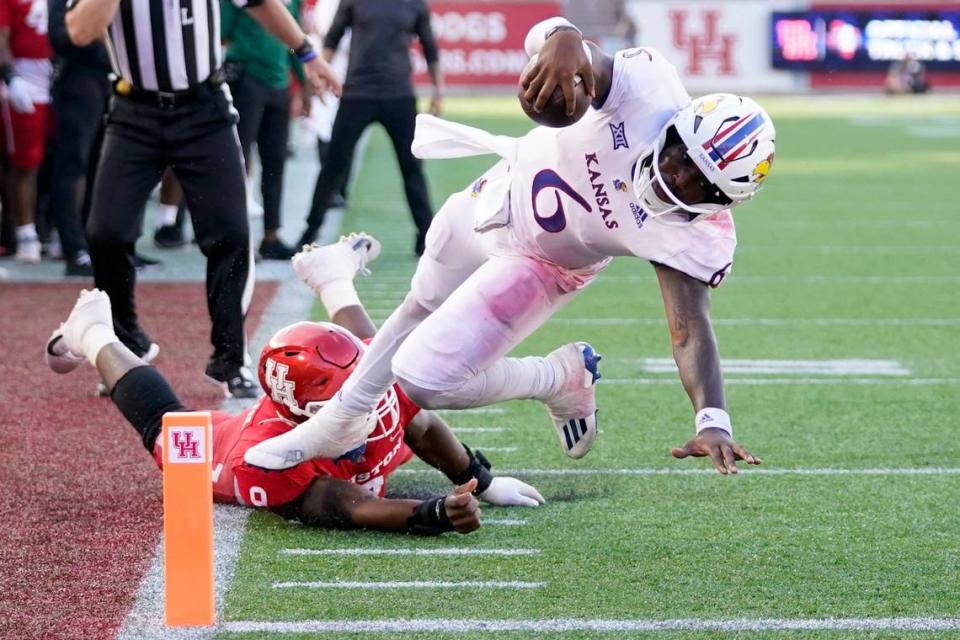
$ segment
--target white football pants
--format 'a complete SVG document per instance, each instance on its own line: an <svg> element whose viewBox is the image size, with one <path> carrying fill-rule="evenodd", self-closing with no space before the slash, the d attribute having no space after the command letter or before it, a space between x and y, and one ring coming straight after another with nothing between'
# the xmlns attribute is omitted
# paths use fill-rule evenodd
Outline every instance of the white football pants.
<svg viewBox="0 0 960 640"><path fill-rule="evenodd" d="M434 219L426 238L426 248L412 281L410 293L379 330L354 373L344 385L339 397L342 410L349 415L359 415L371 409L396 378L415 402L426 408L463 408L518 398L540 397L552 392L556 382L554 368L542 358L504 359L505 355L577 294L564 291L560 285L564 270L526 256L509 254L503 249L505 229L480 234L474 231L474 201L468 190L451 195Z"/></svg>

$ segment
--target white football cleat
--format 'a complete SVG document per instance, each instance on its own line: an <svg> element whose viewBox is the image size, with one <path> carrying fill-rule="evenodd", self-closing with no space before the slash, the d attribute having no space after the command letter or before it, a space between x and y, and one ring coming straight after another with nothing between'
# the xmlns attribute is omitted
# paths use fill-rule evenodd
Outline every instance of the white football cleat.
<svg viewBox="0 0 960 640"><path fill-rule="evenodd" d="M108 333L114 335L113 323L110 299L106 293L98 289L82 290L69 316L59 329L63 337L66 347L75 354L82 354L86 356L84 352L84 337L90 330L102 325Z"/></svg>
<svg viewBox="0 0 960 640"><path fill-rule="evenodd" d="M597 409L595 393L596 389L595 384L600 377L598 366L601 357L587 342L575 342L563 346L550 353L547 357L558 363L564 374L564 380L559 391L545 401L546 408L554 424L562 449L567 456L577 459L586 455L590 450L597 435Z"/></svg>
<svg viewBox="0 0 960 640"><path fill-rule="evenodd" d="M353 280L359 274L369 275L367 265L375 260L381 252L381 243L367 233L352 233L346 236L342 236L338 242L327 246L305 245L292 259L293 269L304 282L319 294L324 285L334 280Z"/></svg>
<svg viewBox="0 0 960 640"><path fill-rule="evenodd" d="M302 423L285 433L258 443L245 452L244 459L247 464L267 469L280 470L291 468L311 459L318 458L335 459L364 445L367 437L377 425L378 419L375 411L366 415L348 419L337 418L334 414L335 403L329 401L319 412Z"/></svg>
<svg viewBox="0 0 960 640"><path fill-rule="evenodd" d="M86 358L71 351L67 346L63 339L62 324L55 330L54 330L46 344L44 352L45 361L48 367L55 372L61 374L69 373L86 361Z"/></svg>

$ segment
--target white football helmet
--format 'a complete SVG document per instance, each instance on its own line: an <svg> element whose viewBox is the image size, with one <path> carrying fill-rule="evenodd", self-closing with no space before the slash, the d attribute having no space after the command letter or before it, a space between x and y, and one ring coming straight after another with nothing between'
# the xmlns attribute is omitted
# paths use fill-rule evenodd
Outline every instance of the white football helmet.
<svg viewBox="0 0 960 640"><path fill-rule="evenodd" d="M730 208L753 197L768 175L774 158L775 146L775 129L770 117L763 108L750 98L721 93L706 95L693 101L674 115L663 128L657 138L638 163L633 182L635 195L650 216L657 217L680 211L698 216ZM717 191L711 201L700 203L684 203L673 194L661 176L659 168L660 155L670 139L678 139L687 146L687 154ZM669 198L663 201L654 190L655 182Z"/></svg>

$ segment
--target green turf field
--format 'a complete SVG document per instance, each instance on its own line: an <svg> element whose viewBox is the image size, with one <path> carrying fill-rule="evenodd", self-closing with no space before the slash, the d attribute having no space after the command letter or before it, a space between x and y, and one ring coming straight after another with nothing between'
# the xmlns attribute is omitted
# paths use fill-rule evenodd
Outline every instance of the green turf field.
<svg viewBox="0 0 960 640"><path fill-rule="evenodd" d="M355 620L431 619L452 633L458 620L543 622L562 619L647 622L687 619L694 629L719 620L851 618L852 630L742 632L751 637L930 637L931 633L862 630L857 620L885 618L960 619L960 356L960 252L956 247L960 224L953 182L960 171L960 102L948 99L913 101L873 97L852 99L775 98L764 101L777 122L777 158L764 193L736 213L740 243L733 275L713 294L713 316L727 370L729 403L738 439L765 459L760 472L745 468L738 477L720 477L706 461L673 461L667 451L692 433L692 410L669 364L670 351L659 294L650 265L621 258L562 313L519 348L521 354L543 353L574 339L589 339L604 356L598 396L602 434L590 456L573 462L561 453L542 407L534 403L510 403L487 413L446 414L455 427L490 429L462 433L462 439L542 490L548 504L537 509L483 509L495 522L466 537L452 534L436 539L308 530L261 512L251 517L233 587L227 597L224 623L284 621L292 623ZM368 150L343 230L365 230L384 238L384 254L358 288L374 316L382 320L403 295L413 267L411 226L388 140L378 131ZM477 99L450 103L447 116L503 133L519 134L528 127L510 100ZM427 165L436 208L491 163L481 158ZM518 555L290 556L283 549L430 549L509 550ZM449 581L502 582L510 585L379 589L276 587L277 582ZM416 462L390 481L392 494L426 495L447 490L445 479ZM546 629L461 633L458 638L543 637ZM625 637L631 631L578 631L565 633L564 638ZM663 631L657 637L719 638L719 631ZM325 636L379 638L394 634L342 631ZM218 637L275 638L278 633L226 633ZM426 631L402 636L432 638L447 634Z"/></svg>

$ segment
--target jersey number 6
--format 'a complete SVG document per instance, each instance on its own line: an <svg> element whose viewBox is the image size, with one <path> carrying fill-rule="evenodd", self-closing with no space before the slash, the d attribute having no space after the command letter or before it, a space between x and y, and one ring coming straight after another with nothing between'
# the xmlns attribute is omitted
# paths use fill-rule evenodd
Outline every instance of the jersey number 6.
<svg viewBox="0 0 960 640"><path fill-rule="evenodd" d="M592 208L586 200L554 171L550 169L545 169L540 171L534 176L532 186L532 209L537 223L548 232L557 233L563 230L566 225L565 210L560 196L560 192L567 195L588 212L592 212ZM556 208L549 216L542 216L537 204L538 196L542 190L550 188L554 189L555 202Z"/></svg>

